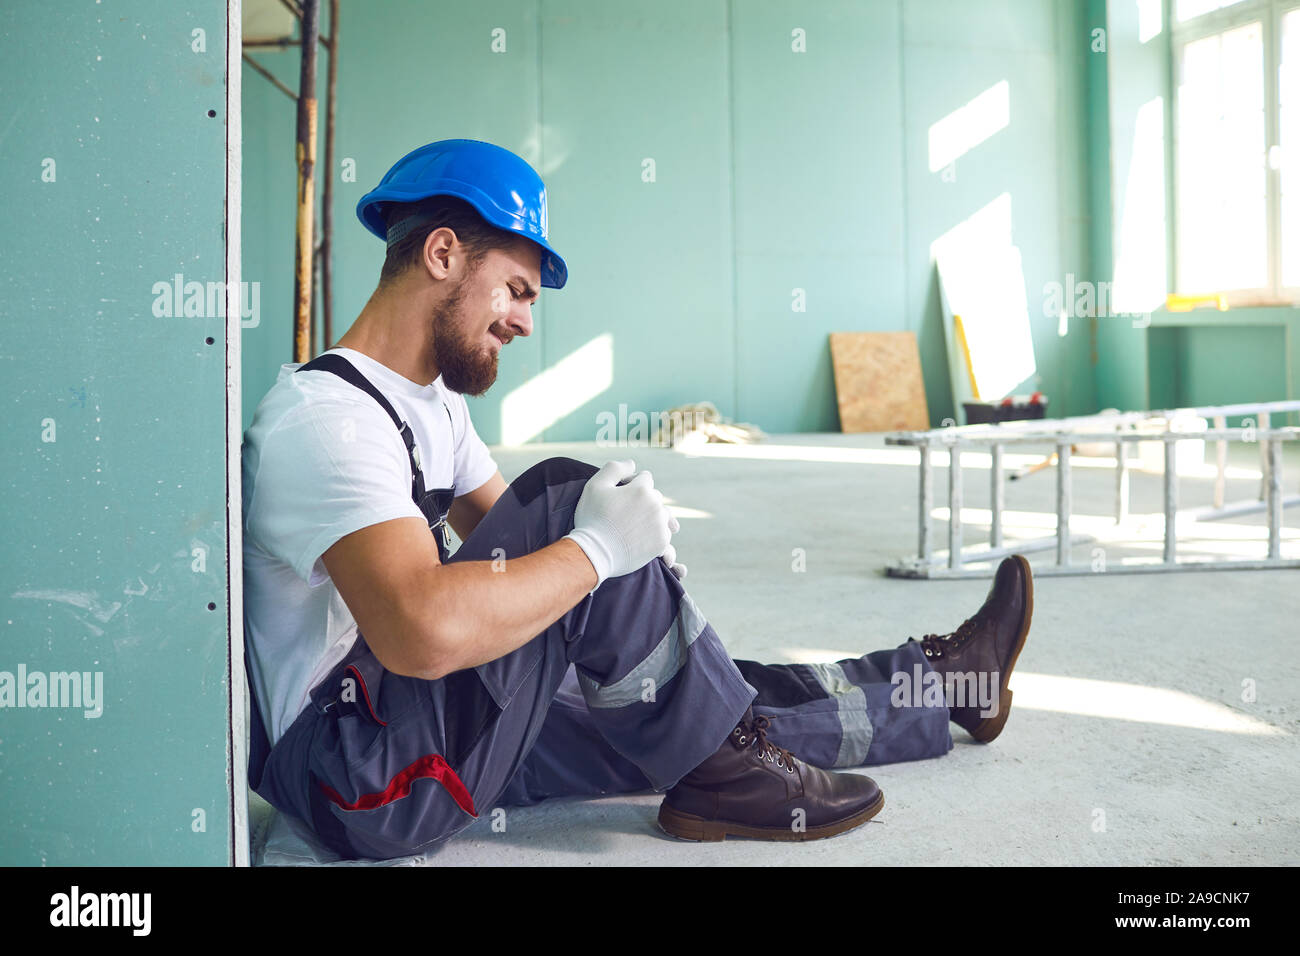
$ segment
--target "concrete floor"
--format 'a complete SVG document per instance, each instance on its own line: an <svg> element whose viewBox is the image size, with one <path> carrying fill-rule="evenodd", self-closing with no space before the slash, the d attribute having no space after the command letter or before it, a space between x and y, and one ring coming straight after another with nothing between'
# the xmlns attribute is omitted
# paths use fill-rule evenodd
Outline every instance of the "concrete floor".
<svg viewBox="0 0 1300 956"><path fill-rule="evenodd" d="M430 865L886 865L897 864L1271 865L1300 863L1300 654L1300 569L1037 577L1033 627L1011 683L1016 699L1007 728L995 743L979 746L953 724L954 750L940 759L862 769L881 785L887 801L878 818L853 832L803 845L746 841L694 845L665 836L654 822L661 797L652 793L587 800L560 800L506 811L505 832L493 832L489 813L423 863ZM610 458L634 457L679 511L677 552L689 569L686 586L734 656L773 662L836 660L932 633L947 633L979 607L989 586L987 580L908 580L885 577L882 568L916 547L916 452L885 446L880 435L777 435L756 446L708 446L699 457L651 448L605 448L589 443L493 450L507 480L544 456L567 455L598 464ZM1185 556L1262 557L1264 517L1257 515L1201 526ZM1113 508L1113 471L1074 460L1075 524L1103 527ZM1053 526L1054 471L1009 484L1005 506L1043 534ZM287 863L310 856L254 796L254 861ZM987 464L965 457L967 544L984 540L980 509L988 507ZM1161 476L1137 471L1133 477L1134 526L1159 533ZM1259 456L1249 445L1232 447L1228 501L1255 497ZM1085 566L1160 556L1159 543L1135 547L1080 545L1072 560ZM1211 479L1183 476L1179 488L1185 508L1211 502ZM1284 557L1300 557L1300 508L1291 508L1284 523ZM1299 491L1300 449L1293 442L1284 455L1287 492ZM936 506L946 504L947 468L936 468ZM1035 567L1054 562L1053 550L1029 554ZM794 548L803 548L806 571L792 571Z"/></svg>

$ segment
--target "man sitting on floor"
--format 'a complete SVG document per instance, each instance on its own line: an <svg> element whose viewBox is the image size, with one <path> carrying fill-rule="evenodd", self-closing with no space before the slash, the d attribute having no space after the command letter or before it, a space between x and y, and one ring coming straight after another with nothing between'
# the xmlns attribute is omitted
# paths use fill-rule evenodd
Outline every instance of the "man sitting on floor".
<svg viewBox="0 0 1300 956"><path fill-rule="evenodd" d="M950 719L984 742L1000 734L1012 701L1006 684L1029 631L1033 595L1028 563L1019 554L1002 562L984 605L955 631L828 665L773 665L733 660L684 588L671 537L678 528L650 474L623 460L595 466L562 457L539 462L507 485L471 423L464 396L482 394L496 379L499 351L517 335L529 335L539 288L563 288L568 268L548 243L544 185L528 164L503 148L453 139L422 146L399 161L358 205L358 217L389 246L379 286L339 344L305 365L286 365L257 410L244 447L244 559L246 656L254 707L250 785L274 806L307 824L327 846L346 857L390 858L429 849L469 826L483 807L524 805L554 796L666 790L658 820L666 832L690 840L719 840L729 834L775 840L817 839L857 827L880 811L884 795L868 776L829 770L939 756L951 749ZM450 555L448 524L464 543Z"/></svg>

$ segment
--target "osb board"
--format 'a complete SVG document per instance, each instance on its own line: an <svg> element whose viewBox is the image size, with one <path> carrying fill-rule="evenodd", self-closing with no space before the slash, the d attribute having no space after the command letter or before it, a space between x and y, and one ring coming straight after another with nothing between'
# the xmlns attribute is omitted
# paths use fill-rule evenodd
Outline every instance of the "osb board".
<svg viewBox="0 0 1300 956"><path fill-rule="evenodd" d="M842 433L848 433L930 429L929 417L916 338L913 332L848 332L830 334L830 345Z"/></svg>

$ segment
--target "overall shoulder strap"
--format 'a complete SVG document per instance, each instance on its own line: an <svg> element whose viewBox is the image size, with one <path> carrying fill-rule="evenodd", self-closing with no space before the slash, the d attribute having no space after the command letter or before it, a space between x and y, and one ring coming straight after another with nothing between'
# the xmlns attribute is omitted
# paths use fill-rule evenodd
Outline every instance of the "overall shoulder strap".
<svg viewBox="0 0 1300 956"><path fill-rule="evenodd" d="M391 404L375 386L345 358L337 354L324 353L301 366L296 372L318 370L331 372L370 395L387 413L398 429L407 450L412 469L412 495L418 506L425 493L424 480L412 430L407 422L403 421Z"/></svg>

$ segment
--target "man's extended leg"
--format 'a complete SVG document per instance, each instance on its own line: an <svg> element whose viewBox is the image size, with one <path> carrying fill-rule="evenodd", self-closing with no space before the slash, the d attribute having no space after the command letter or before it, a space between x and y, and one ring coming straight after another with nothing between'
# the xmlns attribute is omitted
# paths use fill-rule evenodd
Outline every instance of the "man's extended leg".
<svg viewBox="0 0 1300 956"><path fill-rule="evenodd" d="M896 648L827 664L765 664L737 659L736 666L758 693L753 708L769 717L768 736L779 745L820 767L848 767L909 761L942 755L952 748L949 720L966 729L980 743L996 739L1009 716L1012 694L1006 685L1027 639L1033 612L1032 573L1024 555L1011 555L1000 563L982 606L948 635L927 634L920 640L911 639Z"/></svg>
<svg viewBox="0 0 1300 956"><path fill-rule="evenodd" d="M734 663L757 692L752 709L769 718L768 737L818 767L868 766L940 756L952 748L949 718L985 742L997 737L1009 713L1011 694L1005 687L1029 631L1033 604L1032 578L1026 559L1017 554L1002 561L982 607L950 635L932 636L831 664L766 664L740 659ZM536 745L500 799L501 806L526 805L554 796L588 796L645 790L649 785L637 769L605 744L594 728L575 684L561 689Z"/></svg>
<svg viewBox="0 0 1300 956"><path fill-rule="evenodd" d="M819 768L843 768L923 759L944 755L952 748L948 708L942 700L896 706L891 700L895 687L891 675L932 672L918 644L910 643L833 664L765 664L741 659L734 662L746 681L757 689L752 712L770 718L769 739ZM497 802L501 806L525 806L558 796L595 796L651 790L651 785L639 769L607 744L596 729L572 673L557 694L536 743Z"/></svg>
<svg viewBox="0 0 1300 956"><path fill-rule="evenodd" d="M759 692L754 708L770 718L769 737L778 744L820 767L841 768L892 763L930 758L946 754L952 747L948 708L943 698L900 701L894 675L905 674L910 685L913 673L921 678L932 669L917 644L908 642L894 649L876 651L857 658L818 664L767 664L737 659L737 668Z"/></svg>

